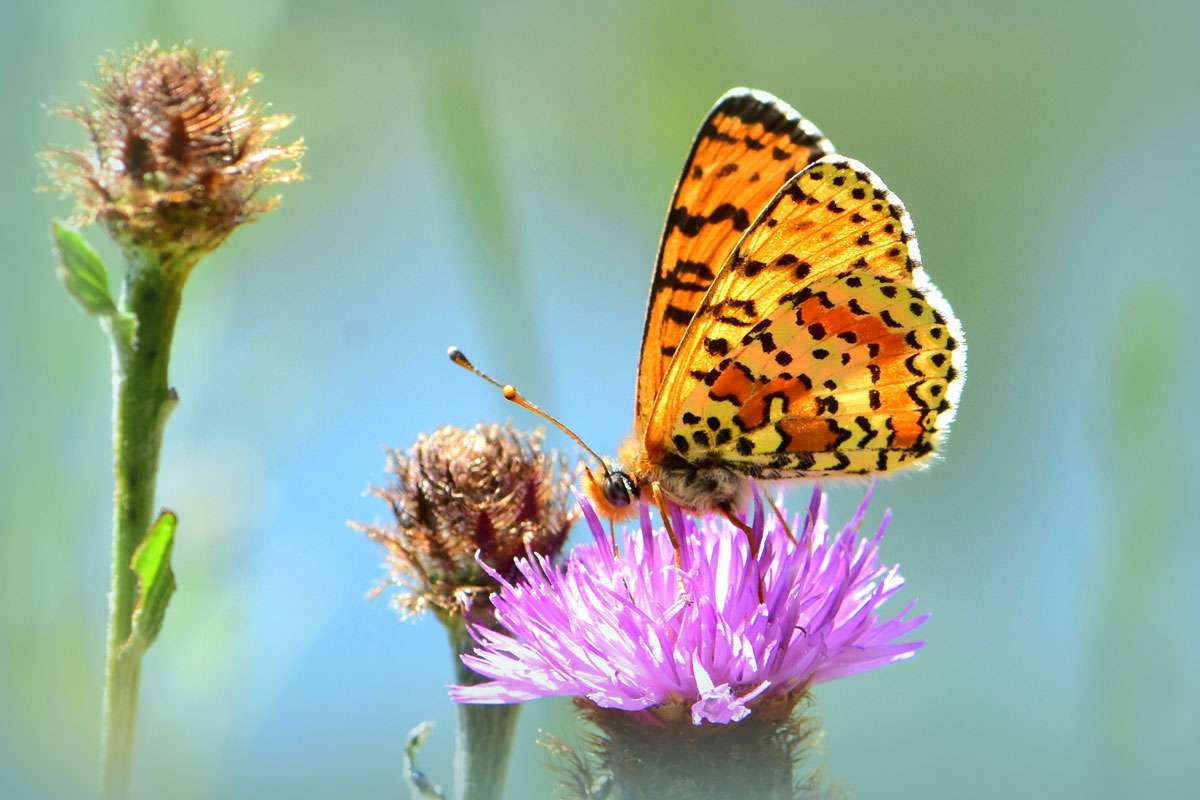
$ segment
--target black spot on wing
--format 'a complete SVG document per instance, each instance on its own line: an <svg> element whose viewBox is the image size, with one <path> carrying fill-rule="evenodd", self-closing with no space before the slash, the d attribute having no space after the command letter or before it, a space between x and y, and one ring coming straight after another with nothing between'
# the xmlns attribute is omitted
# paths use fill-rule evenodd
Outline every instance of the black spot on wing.
<svg viewBox="0 0 1200 800"><path fill-rule="evenodd" d="M668 304L664 309L664 318L670 321L683 325L687 325L691 320L694 314L693 311L672 304Z"/></svg>
<svg viewBox="0 0 1200 800"><path fill-rule="evenodd" d="M710 214L691 214L685 206L677 206L671 210L667 225L668 233L676 229L687 238L697 237L707 225L730 221L736 231L744 231L750 226L750 219L747 210L731 203L721 203Z"/></svg>

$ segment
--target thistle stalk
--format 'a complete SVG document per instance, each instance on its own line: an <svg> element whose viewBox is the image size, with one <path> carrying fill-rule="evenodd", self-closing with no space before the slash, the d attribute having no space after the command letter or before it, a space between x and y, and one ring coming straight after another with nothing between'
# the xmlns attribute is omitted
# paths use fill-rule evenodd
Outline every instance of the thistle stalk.
<svg viewBox="0 0 1200 800"><path fill-rule="evenodd" d="M792 716L792 700L768 704L742 721L728 725L694 726L685 720L667 724L648 716L608 710L581 703L581 713L600 729L595 757L610 776L620 800L688 800L699 797L730 798L743 797L758 800L795 800L819 796L811 778L799 774L815 729L807 719Z"/></svg>
<svg viewBox="0 0 1200 800"><path fill-rule="evenodd" d="M457 707L458 728L454 760L455 797L459 800L499 800L503 794L520 709L519 705L473 706L460 703ZM474 643L461 619L440 618L448 634L455 671L454 676L456 684L468 684L483 682L483 678L462 664L461 656L472 651Z"/></svg>
<svg viewBox="0 0 1200 800"><path fill-rule="evenodd" d="M114 534L103 714L103 757L105 793L118 797L126 792L131 764L140 673L143 648L130 647L133 614L137 598L137 581L132 566L133 556L150 527L164 426L178 399L168 383L168 367L175 326L182 295L182 281L171 278L173 271L152 263L137 263L137 259L130 262L121 302L124 312L135 320L137 335L130 341L124 339L115 325L106 325L111 338L114 408ZM144 258L153 258L149 253L137 253Z"/></svg>

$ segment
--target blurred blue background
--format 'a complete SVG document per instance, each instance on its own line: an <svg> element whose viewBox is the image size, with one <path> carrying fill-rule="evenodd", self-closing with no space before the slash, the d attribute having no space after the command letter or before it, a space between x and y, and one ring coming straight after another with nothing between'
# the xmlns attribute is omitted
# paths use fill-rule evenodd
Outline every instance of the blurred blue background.
<svg viewBox="0 0 1200 800"><path fill-rule="evenodd" d="M1200 710L1195 456L1198 396L1195 233L1200 113L1195 84L1200 15L1195 4L1100 2L989 4L728 2L598 5L576 13L554 4L316 2L0 2L0 237L0 796L66 798L88 795L95 776L111 513L109 371L104 336L68 299L53 275L48 224L68 203L40 193L34 153L48 143L80 143L80 131L43 113L43 104L80 100L99 53L155 38L232 50L232 66L266 73L257 95L298 118L291 131L308 140L307 183L286 189L283 206L201 263L187 289L171 377L184 399L168 428L158 497L182 518L174 562L180 589L145 668L135 782L142 797L401 797L403 734L423 718L437 722L423 765L447 784L454 714L443 692L451 669L441 630L432 619L407 624L365 594L381 576L379 551L344 523L382 518L385 508L361 491L384 478L382 452L440 424L502 418L534 425L443 357L453 342L612 452L628 428L644 298L666 203L696 126L715 98L734 84L772 90L816 122L842 151L870 163L904 199L916 218L927 267L966 324L971 373L944 463L880 485L875 512L896 509L884 556L902 564L921 609L934 613L915 661L819 688L815 708L826 728L818 760L829 783L860 797L1177 797L1194 792ZM509 796L550 796L537 731L574 735L568 704L545 700L525 709ZM862 487L834 487L836 514L844 518Z"/></svg>

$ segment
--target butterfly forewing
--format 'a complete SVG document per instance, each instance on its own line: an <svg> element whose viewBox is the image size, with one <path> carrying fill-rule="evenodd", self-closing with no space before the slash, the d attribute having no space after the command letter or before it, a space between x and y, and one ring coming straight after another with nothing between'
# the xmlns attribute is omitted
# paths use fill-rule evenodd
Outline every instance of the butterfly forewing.
<svg viewBox="0 0 1200 800"><path fill-rule="evenodd" d="M720 99L700 128L671 202L651 286L638 374L635 415L637 431L642 431L669 364L694 313L730 251L758 213L787 179L834 148L827 139L788 105L764 92L736 88Z"/></svg>
<svg viewBox="0 0 1200 800"><path fill-rule="evenodd" d="M767 477L876 472L914 464L930 454L955 412L965 370L965 348L957 318L924 273L911 220L898 199L862 164L837 155L822 159L788 181L766 207L725 262L678 347L650 417L643 443L652 459L673 451L691 462L716 462L748 474Z"/></svg>

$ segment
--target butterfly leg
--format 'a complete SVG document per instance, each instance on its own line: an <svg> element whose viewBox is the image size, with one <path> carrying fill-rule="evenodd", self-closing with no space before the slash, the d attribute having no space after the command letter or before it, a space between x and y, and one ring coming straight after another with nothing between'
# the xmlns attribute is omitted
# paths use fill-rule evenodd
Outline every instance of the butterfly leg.
<svg viewBox="0 0 1200 800"><path fill-rule="evenodd" d="M755 540L752 527L743 521L738 517L732 504L723 504L717 507L729 522L744 533L753 548L757 549L757 543Z"/></svg>
<svg viewBox="0 0 1200 800"><path fill-rule="evenodd" d="M675 549L677 566L681 566L680 556L681 546L673 527L669 507L659 482L654 480L651 484L651 495L659 511L669 537Z"/></svg>
<svg viewBox="0 0 1200 800"><path fill-rule="evenodd" d="M721 504L718 508L730 523L745 534L752 555L758 552L759 543L754 536L753 528L738 517L732 504ZM765 602L765 589L760 572L758 579L757 590L759 604Z"/></svg>
<svg viewBox="0 0 1200 800"><path fill-rule="evenodd" d="M780 524L783 528L789 540L792 544L796 544L797 540L791 528L786 519L774 501L769 496L764 493L762 496L775 515Z"/></svg>
<svg viewBox="0 0 1200 800"><path fill-rule="evenodd" d="M652 481L651 486L651 495L659 511L675 552L675 564L679 574L679 589L681 598L690 603L689 595L685 581L681 553L681 544L672 525L669 505L658 481Z"/></svg>

